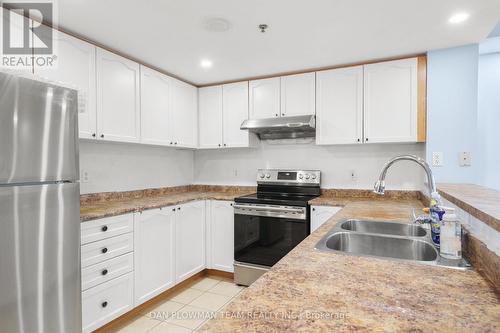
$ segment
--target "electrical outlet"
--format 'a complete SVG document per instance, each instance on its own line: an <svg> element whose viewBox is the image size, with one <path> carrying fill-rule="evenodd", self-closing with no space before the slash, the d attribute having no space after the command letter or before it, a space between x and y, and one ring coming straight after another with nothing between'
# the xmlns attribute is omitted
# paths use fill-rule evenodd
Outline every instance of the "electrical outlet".
<svg viewBox="0 0 500 333"><path fill-rule="evenodd" d="M442 167L444 163L444 159L443 152L433 152L432 155L432 166L437 167Z"/></svg>
<svg viewBox="0 0 500 333"><path fill-rule="evenodd" d="M90 179L88 171L84 170L82 170L81 175L81 180L80 178L81 183L87 183L91 180Z"/></svg>
<svg viewBox="0 0 500 333"><path fill-rule="evenodd" d="M462 167L466 167L471 166L471 153L469 152L460 152L459 157L459 165Z"/></svg>
<svg viewBox="0 0 500 333"><path fill-rule="evenodd" d="M358 175L356 171L357 170L351 170L350 173L350 178L352 182L356 182L358 179Z"/></svg>

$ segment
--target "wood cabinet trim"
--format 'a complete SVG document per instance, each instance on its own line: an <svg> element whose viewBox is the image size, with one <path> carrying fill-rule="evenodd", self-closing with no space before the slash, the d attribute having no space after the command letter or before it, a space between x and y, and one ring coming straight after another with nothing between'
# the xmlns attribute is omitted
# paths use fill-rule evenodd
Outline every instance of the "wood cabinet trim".
<svg viewBox="0 0 500 333"><path fill-rule="evenodd" d="M426 142L426 131L427 93L427 57L424 55L417 57L417 78L418 82L417 95L417 142Z"/></svg>
<svg viewBox="0 0 500 333"><path fill-rule="evenodd" d="M225 81L216 82L207 84L203 84L197 85L198 88L202 88L207 87L233 83L244 81L253 81L273 78L293 75L310 73L311 72L318 72L335 69L352 67L356 66L372 64L390 61L407 59L414 58L418 58L422 57L426 60L426 54L419 53L417 54L411 54L402 56L382 58L371 60L344 64L312 68L295 71L284 72L266 75L257 76Z"/></svg>

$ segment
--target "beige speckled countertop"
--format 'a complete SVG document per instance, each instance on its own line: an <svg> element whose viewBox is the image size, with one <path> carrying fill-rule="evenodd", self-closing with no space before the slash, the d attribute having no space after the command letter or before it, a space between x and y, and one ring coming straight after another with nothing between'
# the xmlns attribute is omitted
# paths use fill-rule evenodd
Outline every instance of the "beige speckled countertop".
<svg viewBox="0 0 500 333"><path fill-rule="evenodd" d="M482 186L473 184L438 184L438 190L443 197L469 213L487 224L496 230L500 232L500 191L499 191Z"/></svg>
<svg viewBox="0 0 500 333"><path fill-rule="evenodd" d="M316 243L339 221L348 218L384 219L398 221L407 221L412 208L421 209L422 205L418 199L384 199L375 200L368 198L347 199L320 197L310 203L314 204L343 205L343 209L311 235L225 308L218 316L205 324L200 330L214 332L340 332L348 331L393 332L405 331L420 332L500 332L500 302L490 285L475 271L461 271L412 263L321 252L314 249ZM283 317L284 312L291 315L292 319ZM329 318L316 318L324 314Z"/></svg>
<svg viewBox="0 0 500 333"><path fill-rule="evenodd" d="M81 200L80 217L80 221L85 222L91 220L134 212L180 204L196 200L226 200L231 201L236 197L255 192L254 187L237 187L233 188L215 187L190 186L186 187L172 188L163 193L140 193L143 191L131 191L117 198L89 198ZM103 196L112 196L113 194L104 193ZM88 195L91 196L98 196L102 194Z"/></svg>

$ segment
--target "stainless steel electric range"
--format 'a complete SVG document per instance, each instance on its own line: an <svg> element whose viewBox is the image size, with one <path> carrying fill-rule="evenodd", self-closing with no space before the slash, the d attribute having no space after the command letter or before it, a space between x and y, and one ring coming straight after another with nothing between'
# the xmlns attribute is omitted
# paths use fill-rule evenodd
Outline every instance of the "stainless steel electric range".
<svg viewBox="0 0 500 333"><path fill-rule="evenodd" d="M283 257L310 234L310 208L308 201L320 195L320 170L293 170L259 169L257 175L257 193L236 198L234 206L234 279L236 284L249 285Z"/></svg>

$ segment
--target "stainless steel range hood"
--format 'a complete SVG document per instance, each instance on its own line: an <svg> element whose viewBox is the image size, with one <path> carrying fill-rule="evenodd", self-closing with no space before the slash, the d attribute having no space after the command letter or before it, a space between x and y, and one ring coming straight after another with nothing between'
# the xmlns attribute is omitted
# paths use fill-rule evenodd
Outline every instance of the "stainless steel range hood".
<svg viewBox="0 0 500 333"><path fill-rule="evenodd" d="M263 140L282 139L311 138L316 136L315 121L315 115L306 115L302 116L283 117L260 119L250 119L246 120L241 124L240 129L249 131L257 134L259 138Z"/></svg>

